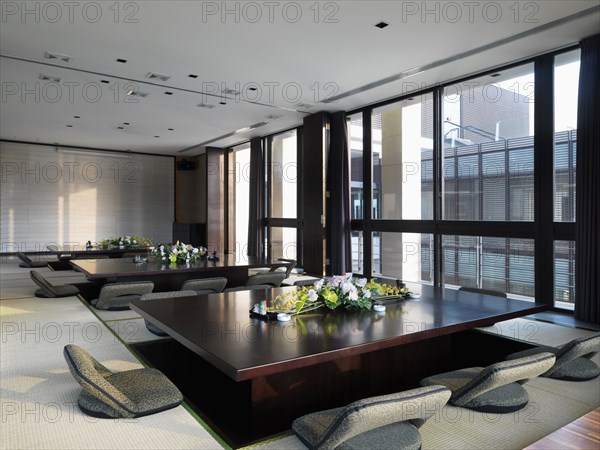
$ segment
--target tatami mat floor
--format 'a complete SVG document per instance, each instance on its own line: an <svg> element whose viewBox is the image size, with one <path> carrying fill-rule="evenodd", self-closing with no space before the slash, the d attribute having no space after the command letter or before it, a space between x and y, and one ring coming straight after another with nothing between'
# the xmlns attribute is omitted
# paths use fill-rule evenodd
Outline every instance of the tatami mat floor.
<svg viewBox="0 0 600 450"><path fill-rule="evenodd" d="M162 448L166 449L195 448L218 449L227 447L204 423L183 406L162 413L133 420L101 420L84 416L75 405L80 389L68 371L62 355L64 345L74 343L87 349L99 360L114 370L125 370L142 366L125 344L160 338L147 331L142 318L132 311L97 311L76 297L57 299L41 299L33 296L36 287L30 279L28 269L18 268L15 260L0 261L0 323L2 332L0 350L0 398L2 415L0 423L0 449L30 449ZM448 406L441 408L421 429L424 449L520 449L600 406L600 384L599 380L577 383L538 378L528 382L525 386L530 396L530 403L523 411L505 415L476 413ZM527 319L517 319L497 324L484 330L513 338L556 346L591 332ZM252 446L262 449L306 449L294 435L289 434ZM55 272L42 268L41 272L57 284L82 281L84 276L71 271Z"/></svg>

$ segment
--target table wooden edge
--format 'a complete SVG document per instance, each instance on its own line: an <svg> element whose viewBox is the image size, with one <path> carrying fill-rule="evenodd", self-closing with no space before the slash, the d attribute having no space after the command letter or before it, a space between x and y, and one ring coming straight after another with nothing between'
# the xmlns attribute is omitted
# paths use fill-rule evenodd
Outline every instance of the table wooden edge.
<svg viewBox="0 0 600 450"><path fill-rule="evenodd" d="M478 327L490 326L498 322L541 312L548 308L544 305L534 305L530 308L500 314L471 321L452 324L441 327L398 336L390 338L310 355L299 356L299 357L248 368L237 369L215 355L186 338L168 326L159 322L142 308L140 301L135 300L129 304L131 309L139 314L145 319L151 321L177 341L209 362L235 381L244 381L275 374L348 357L355 356L379 350L467 330Z"/></svg>

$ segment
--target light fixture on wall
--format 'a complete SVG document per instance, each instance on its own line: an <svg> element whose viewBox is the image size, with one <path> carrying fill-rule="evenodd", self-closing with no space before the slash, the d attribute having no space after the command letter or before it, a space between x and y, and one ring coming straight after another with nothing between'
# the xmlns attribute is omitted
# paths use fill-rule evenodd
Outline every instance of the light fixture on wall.
<svg viewBox="0 0 600 450"><path fill-rule="evenodd" d="M69 149L57 148L56 151L61 154L69 154L89 156L95 156L112 158L127 159L131 159L133 155L125 154L126 153L111 152L91 151L83 150Z"/></svg>

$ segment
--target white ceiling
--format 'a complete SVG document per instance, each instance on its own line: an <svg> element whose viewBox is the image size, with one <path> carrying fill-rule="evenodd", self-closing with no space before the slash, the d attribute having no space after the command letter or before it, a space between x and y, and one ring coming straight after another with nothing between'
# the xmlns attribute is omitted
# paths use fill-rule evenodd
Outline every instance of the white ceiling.
<svg viewBox="0 0 600 450"><path fill-rule="evenodd" d="M600 31L600 0L576 1L456 2L358 1L318 2L280 2L120 1L117 16L114 2L3 2L0 30L0 76L2 83L0 139L165 154L195 155L198 144L226 147L301 124L304 116L319 111L348 110L397 96L417 86L429 86L566 46ZM450 58L454 60L330 103L322 102L327 96L341 94L407 71ZM43 58L46 51L72 56L68 63ZM150 71L171 76L166 82L145 78ZM39 80L41 74L63 78L60 84ZM269 122L260 128L221 137L262 122ZM125 95L132 90L149 94L144 99ZM241 95L223 94L222 89L242 90ZM391 24L382 30L373 26L382 20ZM562 19L594 8L577 18ZM201 103L216 105L211 109L196 106ZM521 32L527 35L510 41Z"/></svg>

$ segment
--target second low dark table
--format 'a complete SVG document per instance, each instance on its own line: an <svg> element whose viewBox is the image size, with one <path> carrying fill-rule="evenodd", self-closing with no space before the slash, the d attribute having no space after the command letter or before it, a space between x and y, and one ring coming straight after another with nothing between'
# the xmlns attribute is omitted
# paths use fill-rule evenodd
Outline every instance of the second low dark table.
<svg viewBox="0 0 600 450"><path fill-rule="evenodd" d="M215 262L206 260L188 265L179 265L173 266L162 261L152 261L145 263L134 263L133 259L125 258L86 260L79 259L69 261L72 267L85 274L88 280L100 283L134 281L145 281L149 280L155 283L154 291L164 291L179 290L184 281L195 278L216 277L226 277L228 281L227 287L234 287L244 285L248 277L248 269L253 268L286 266L290 263L253 258L239 259L233 256L226 256Z"/></svg>

